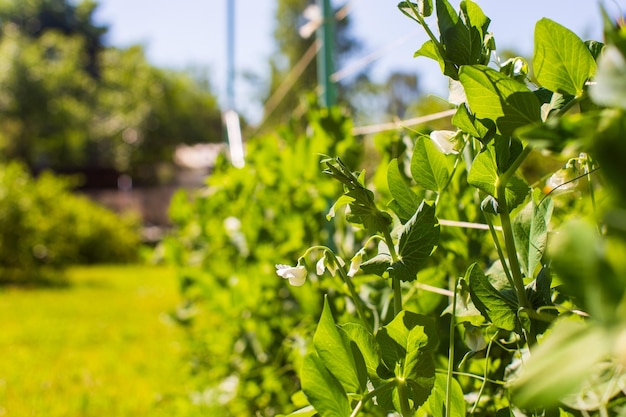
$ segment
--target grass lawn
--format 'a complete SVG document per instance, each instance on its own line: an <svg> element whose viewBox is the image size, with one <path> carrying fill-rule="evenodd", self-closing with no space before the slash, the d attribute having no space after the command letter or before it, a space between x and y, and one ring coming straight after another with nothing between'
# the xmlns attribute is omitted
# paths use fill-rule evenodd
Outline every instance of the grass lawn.
<svg viewBox="0 0 626 417"><path fill-rule="evenodd" d="M118 417L129 416L192 416L195 412L188 406L186 381L190 381L183 361L184 335L181 329L167 320L165 313L177 304L178 298L173 270L161 267L141 266L73 268L68 273L69 287L25 289L7 288L0 289L0 416L41 416L45 417L104 416Z"/></svg>

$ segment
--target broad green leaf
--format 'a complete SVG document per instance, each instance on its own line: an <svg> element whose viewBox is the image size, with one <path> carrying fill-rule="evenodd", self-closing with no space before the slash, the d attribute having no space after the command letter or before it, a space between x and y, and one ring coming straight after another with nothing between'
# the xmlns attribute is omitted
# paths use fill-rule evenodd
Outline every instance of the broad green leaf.
<svg viewBox="0 0 626 417"><path fill-rule="evenodd" d="M542 86L556 92L578 96L582 94L585 82L595 74L596 64L589 50L578 36L563 26L547 18L543 18L537 22L535 29L535 40L533 62L535 77Z"/></svg>
<svg viewBox="0 0 626 417"><path fill-rule="evenodd" d="M426 411L433 416L442 416L446 415L458 417L464 417L466 414L466 404L461 387L457 380L453 378L451 382L451 390L450 394L451 398L450 409L447 413L444 412L446 404L447 380L447 376L442 373L436 375L435 385L429 398L426 404L425 403Z"/></svg>
<svg viewBox="0 0 626 417"><path fill-rule="evenodd" d="M465 277L469 284L471 299L478 310L492 323L497 327L505 330L512 331L517 328L516 307L501 293L493 287L486 275L482 271L476 262L468 268Z"/></svg>
<svg viewBox="0 0 626 417"><path fill-rule="evenodd" d="M464 132L473 137L480 139L482 143L486 143L493 136L489 133L495 132L495 123L491 129L487 126L470 114L465 105L460 105L452 120L452 124Z"/></svg>
<svg viewBox="0 0 626 417"><path fill-rule="evenodd" d="M557 323L537 347L533 349L531 357L525 361L525 366L519 378L512 383L514 403L523 408L540 408L556 405L563 397L576 391L584 382L586 377L590 376L598 362L603 358L611 355L612 341L602 326L590 326L585 323L564 320Z"/></svg>
<svg viewBox="0 0 626 417"><path fill-rule="evenodd" d="M359 372L359 367L365 368L362 356L358 350L353 348L350 341L347 337L336 325L331 312L327 299L324 300L324 307L313 340L316 351L322 361L330 371L340 382L347 392L361 392L366 386L366 377L363 372Z"/></svg>
<svg viewBox="0 0 626 417"><path fill-rule="evenodd" d="M415 407L419 406L426 400L434 385L435 375L433 352L436 348L438 343L435 322L429 317L406 311L402 311L388 324L377 333L376 339L381 349L382 360L388 369L398 372L396 376L405 379L411 391L411 398L414 402Z"/></svg>
<svg viewBox="0 0 626 417"><path fill-rule="evenodd" d="M310 403L316 409L320 416L327 417L344 417L350 415L351 411L350 402L342 385L327 369L323 360L314 351L305 356L303 364L301 380L302 388Z"/></svg>
<svg viewBox="0 0 626 417"><path fill-rule="evenodd" d="M518 128L541 120L540 104L535 95L522 83L483 65L462 66L459 72L459 78L465 90L469 106L474 115L480 119L490 119L495 123L499 132L504 135L511 135Z"/></svg>
<svg viewBox="0 0 626 417"><path fill-rule="evenodd" d="M344 185L344 193L332 207L327 217L328 218L332 217L337 210L347 204L351 211L346 215L346 219L351 223L359 225L372 232L381 232L387 230L391 223L391 219L388 214L379 210L376 206L373 193L363 185L364 181L364 171L360 173L358 177L338 158L327 159L322 162L327 166L323 173L331 176L340 182Z"/></svg>
<svg viewBox="0 0 626 417"><path fill-rule="evenodd" d="M369 376L377 376L377 369L381 359L380 350L373 334L367 329L364 326L357 323L346 323L340 327L356 345L363 356L367 370Z"/></svg>
<svg viewBox="0 0 626 417"><path fill-rule="evenodd" d="M496 187L499 182L500 175L497 160L497 151L501 145L494 144L499 140L494 140L487 145L484 149L474 160L468 176L468 183L493 197L497 197ZM513 175L506 185L505 196L507 207L511 210L523 202L529 191L528 185L521 179ZM506 158L500 157L501 164L506 164L510 159L511 154L509 150Z"/></svg>
<svg viewBox="0 0 626 417"><path fill-rule="evenodd" d="M415 212L419 205L419 198L416 193L412 190L406 182L404 175L400 172L397 159L393 159L389 164L387 172L387 180L389 189L392 196L397 203L400 212L396 214L403 220L408 220Z"/></svg>
<svg viewBox="0 0 626 417"><path fill-rule="evenodd" d="M471 64L475 64L479 63L475 56L479 56L482 49L482 39L472 35L470 30L460 18L450 3L446 0L437 0L437 13L441 42L444 46L445 50L445 61L453 63L457 65Z"/></svg>
<svg viewBox="0 0 626 417"><path fill-rule="evenodd" d="M575 297L576 305L600 322L611 323L617 318L624 319L618 316L618 306L622 303L626 287L626 279L624 263L626 256L626 245L617 239L603 238L599 236L595 226L581 220L573 220L562 225L549 248L553 268L564 284L564 289Z"/></svg>
<svg viewBox="0 0 626 417"><path fill-rule="evenodd" d="M422 268L431 254L438 244L440 231L438 221L435 216L435 207L422 202L414 216L403 226L399 233L398 253L400 260L392 265L389 270L390 274L393 278L405 281L411 281L415 280L417 272Z"/></svg>
<svg viewBox="0 0 626 417"><path fill-rule="evenodd" d="M360 267L363 272L367 274L372 274L377 275L383 277L388 277L387 272L393 263L392 260L389 249L386 244L381 240L378 245L378 251L377 255L373 257L362 263L361 263Z"/></svg>
<svg viewBox="0 0 626 417"><path fill-rule="evenodd" d="M530 201L515 217L512 222L513 232L521 268L526 276L532 278L534 274L535 269L540 262L545 252L547 240L548 226L552 211L552 201L546 198L541 205L537 206L534 201Z"/></svg>
<svg viewBox="0 0 626 417"><path fill-rule="evenodd" d="M434 60L439 63L440 68L443 73L450 76L450 73L454 73L455 71L449 68L450 66L442 55L436 44L431 40L426 40L422 46L414 53L414 57L423 56Z"/></svg>
<svg viewBox="0 0 626 417"><path fill-rule="evenodd" d="M437 191L442 191L447 184L451 172L451 168L445 155L427 138L422 137L417 140L413 152L411 163L411 173L414 181L421 187L428 190Z"/></svg>
<svg viewBox="0 0 626 417"><path fill-rule="evenodd" d="M463 0L460 5L461 9L466 17L470 26L478 30L480 37L481 43L483 40L483 36L487 33L491 20L487 17L479 6L474 2L470 0Z"/></svg>

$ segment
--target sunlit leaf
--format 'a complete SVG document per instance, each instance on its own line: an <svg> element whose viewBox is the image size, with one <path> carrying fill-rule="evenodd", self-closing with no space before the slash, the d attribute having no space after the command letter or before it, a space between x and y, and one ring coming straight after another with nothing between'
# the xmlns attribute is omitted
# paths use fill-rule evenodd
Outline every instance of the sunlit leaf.
<svg viewBox="0 0 626 417"><path fill-rule="evenodd" d="M438 221L435 216L435 207L422 202L416 213L402 228L399 234L398 254L401 259L392 265L389 270L390 274L393 278L405 281L410 281L415 280L417 272L424 266L430 255L438 244L440 231Z"/></svg>
<svg viewBox="0 0 626 417"><path fill-rule="evenodd" d="M546 248L548 229L547 230L553 207L551 199L546 199L542 204L538 206L532 201L527 204L515 217L512 222L513 232L519 256L518 256L522 270L527 277L532 277L536 268L544 254Z"/></svg>
<svg viewBox="0 0 626 417"><path fill-rule="evenodd" d="M495 122L498 131L504 135L510 135L518 128L541 120L540 105L536 97L524 84L485 66L480 65L462 66L459 72L459 78L465 90L470 109L478 119L489 119Z"/></svg>
<svg viewBox="0 0 626 417"><path fill-rule="evenodd" d="M610 355L611 339L602 327L592 327L580 322L562 321L555 325L551 331L533 351L520 376L512 385L515 404L525 408L538 408L556 405L565 396L574 392L584 383L585 378L593 372L594 366L606 355Z"/></svg>
<svg viewBox="0 0 626 417"><path fill-rule="evenodd" d="M468 183L493 197L497 197L497 184L499 184L500 171L498 168L496 144L497 140L491 142L485 148L475 159L468 175ZM506 185L505 192L505 196L507 207L511 210L518 205L523 202L529 191L528 185L521 179L513 175ZM506 158L500 156L501 164L506 164L510 161L511 153L509 152ZM500 210L496 207L496 212Z"/></svg>
<svg viewBox="0 0 626 417"><path fill-rule="evenodd" d="M404 221L408 220L416 211L420 203L419 198L416 193L412 190L406 182L405 177L399 170L397 159L393 159L389 164L387 171L387 180L389 189L392 196L397 203L398 211L396 214Z"/></svg>
<svg viewBox="0 0 626 417"><path fill-rule="evenodd" d="M419 186L425 189L435 191L442 191L447 184L452 170L452 167L446 157L435 145L432 141L426 138L420 138L416 141L411 162L411 173L414 180Z"/></svg>
<svg viewBox="0 0 626 417"><path fill-rule="evenodd" d="M345 417L351 413L350 403L346 393L340 382L328 371L323 360L314 351L305 356L303 365L301 381L303 390L311 404L321 416L330 417Z"/></svg>
<svg viewBox="0 0 626 417"><path fill-rule="evenodd" d="M537 22L535 29L535 40L533 62L534 74L540 84L544 87L559 93L578 96L582 93L585 82L592 77L596 70L596 64L589 50L578 36L568 29L550 19L544 18Z"/></svg>
<svg viewBox="0 0 626 417"><path fill-rule="evenodd" d="M365 387L366 379L366 375L359 371L359 367L364 368L363 358L358 350L352 349L350 341L336 325L331 312L327 298L324 302L324 307L313 339L315 348L319 357L330 371L340 382L347 392L361 392Z"/></svg>
<svg viewBox="0 0 626 417"><path fill-rule="evenodd" d="M447 413L444 412L446 405L447 379L446 374L441 373L436 375L435 385L427 402L424 406L429 413L429 415L436 416L442 416L446 415L458 417L464 417L466 414L466 403L463 395L463 391L458 381L453 378L451 382L450 403L450 409Z"/></svg>
<svg viewBox="0 0 626 417"><path fill-rule="evenodd" d="M487 277L475 262L468 269L466 273L465 278L469 283L471 298L477 309L497 327L505 330L512 331L517 329L516 306L499 291L494 288Z"/></svg>

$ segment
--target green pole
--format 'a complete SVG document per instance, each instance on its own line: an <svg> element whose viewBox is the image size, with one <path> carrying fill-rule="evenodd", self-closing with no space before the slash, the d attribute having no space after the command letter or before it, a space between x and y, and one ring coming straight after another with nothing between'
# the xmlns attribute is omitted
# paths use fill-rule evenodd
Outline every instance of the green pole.
<svg viewBox="0 0 626 417"><path fill-rule="evenodd" d="M331 76L334 72L334 15L330 4L330 0L317 0L323 18L323 22L317 30L317 38L321 45L317 59L318 83L321 89L320 98L320 104L325 107L330 107L336 104L337 94L335 83L331 81Z"/></svg>

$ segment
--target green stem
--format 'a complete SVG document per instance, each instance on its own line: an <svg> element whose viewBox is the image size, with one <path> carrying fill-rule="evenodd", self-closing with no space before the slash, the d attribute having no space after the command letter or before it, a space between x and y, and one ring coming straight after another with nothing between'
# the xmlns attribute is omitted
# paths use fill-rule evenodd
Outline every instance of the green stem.
<svg viewBox="0 0 626 417"><path fill-rule="evenodd" d="M357 293L353 283L350 278L345 271L344 267L343 267L338 263L334 254L331 255L335 258L336 265L338 266L338 270L339 274L347 286L351 296L358 314L362 321L370 332L373 332L366 315L363 307L363 302Z"/></svg>
<svg viewBox="0 0 626 417"><path fill-rule="evenodd" d="M505 242L505 247L511 270L514 288L517 296L520 307L531 309L531 306L526 296L525 288L515 245L515 243L510 216L508 210L508 206L505 201L504 192L500 193L500 187L498 187L498 196L499 204L502 209L500 214L502 226L502 230Z"/></svg>
<svg viewBox="0 0 626 417"><path fill-rule="evenodd" d="M532 146L527 146L504 174L498 177L496 189L496 196L500 209L500 215L505 245L513 280L513 284L518 300L520 308L532 308L526 296L525 288L515 245L508 205L506 199L506 185L524 160L532 150Z"/></svg>
<svg viewBox="0 0 626 417"><path fill-rule="evenodd" d="M394 317L398 315L402 311L403 307L401 285L400 280L392 276L392 285L394 301ZM395 263L399 261L398 255L395 249L395 246L392 238L388 230L383 231L385 241L389 249L391 258L392 258L392 263Z"/></svg>
<svg viewBox="0 0 626 417"><path fill-rule="evenodd" d="M348 288L349 293L359 317L370 332L372 331L371 325L370 325L364 310L364 303L358 295L354 286L350 278L345 271L345 264L343 267L334 252L327 247L318 245L310 248L306 251L303 257L307 256L312 250L322 250L331 257L333 262L337 266L337 270L340 276Z"/></svg>
<svg viewBox="0 0 626 417"><path fill-rule="evenodd" d="M396 381L390 381L378 387L364 395L363 397L357 404L350 415L350 417L356 417L365 403L371 399L377 396L382 393L383 393L392 389L396 386Z"/></svg>
<svg viewBox="0 0 626 417"><path fill-rule="evenodd" d="M479 390L477 398L471 410L470 415L473 415L479 402L486 385L488 381L487 377L489 369L489 362L490 364L489 358L491 349L495 335L490 341L486 353L486 357L484 373L481 386Z"/></svg>
<svg viewBox="0 0 626 417"><path fill-rule="evenodd" d="M449 345L449 351L448 366L446 384L446 404L445 409L446 413L446 417L449 415L449 411L451 408L451 392L453 373L454 360L455 348L455 337L456 315L457 295L458 287L460 283L460 279L456 279L453 296L453 305L452 314L449 332L449 336L450 340Z"/></svg>
<svg viewBox="0 0 626 417"><path fill-rule="evenodd" d="M491 217L492 215L488 213L484 212L484 216L486 220L499 257L501 263L506 276L508 281L512 288L514 288L514 285L510 270L505 258L500 241L497 234Z"/></svg>
<svg viewBox="0 0 626 417"><path fill-rule="evenodd" d="M401 409L401 413L403 417L411 417L412 411L409 402L406 381L403 379L396 379L397 383L397 387L398 397Z"/></svg>
<svg viewBox="0 0 626 417"><path fill-rule="evenodd" d="M436 37L427 24L421 14L410 1L407 2L410 6L419 24L423 27L429 38L433 42L437 49L442 59L445 59L446 54L443 46ZM453 67L455 71L456 73L456 67Z"/></svg>

